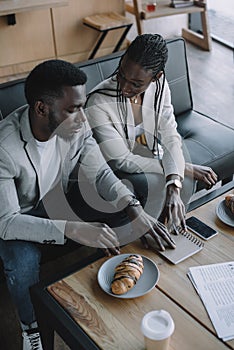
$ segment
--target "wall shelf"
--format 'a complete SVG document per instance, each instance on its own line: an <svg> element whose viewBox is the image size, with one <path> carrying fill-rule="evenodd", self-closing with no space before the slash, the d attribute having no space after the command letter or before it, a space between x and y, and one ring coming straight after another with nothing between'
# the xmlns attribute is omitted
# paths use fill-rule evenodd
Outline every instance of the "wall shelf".
<svg viewBox="0 0 234 350"><path fill-rule="evenodd" d="M125 5L125 10L135 16L137 29L139 35L143 33L143 29L142 22L149 19L175 15L196 13L200 13L201 17L202 25L203 35L198 34L193 31L186 29L182 29L182 34L184 38L199 46L205 50L210 51L211 49L211 39L210 35L206 9L206 2L201 0L194 1L194 5L192 6L176 8L170 7L170 0L158 0L157 2L155 11L147 12L144 5L142 0L126 0Z"/></svg>

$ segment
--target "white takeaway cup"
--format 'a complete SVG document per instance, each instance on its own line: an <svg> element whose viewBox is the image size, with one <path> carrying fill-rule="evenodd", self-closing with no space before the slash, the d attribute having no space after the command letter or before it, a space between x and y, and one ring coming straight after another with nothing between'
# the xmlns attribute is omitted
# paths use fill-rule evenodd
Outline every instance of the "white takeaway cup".
<svg viewBox="0 0 234 350"><path fill-rule="evenodd" d="M146 350L169 350L170 339L175 327L174 322L171 316L167 311L163 310L157 310L147 313L143 318L141 324L141 330L144 336Z"/></svg>

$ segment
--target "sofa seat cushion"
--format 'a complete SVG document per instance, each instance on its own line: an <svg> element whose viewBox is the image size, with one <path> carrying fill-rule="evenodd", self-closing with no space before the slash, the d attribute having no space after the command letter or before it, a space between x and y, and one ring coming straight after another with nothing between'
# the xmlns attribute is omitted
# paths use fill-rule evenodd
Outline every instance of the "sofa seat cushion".
<svg viewBox="0 0 234 350"><path fill-rule="evenodd" d="M185 149L187 148L189 155L185 153L186 160L196 164L204 165L212 167L215 172L219 175L220 181L228 177L226 176L232 176L234 172L234 129L226 126L212 119L207 116L195 111L190 111L184 113L177 117L178 131L182 137Z"/></svg>

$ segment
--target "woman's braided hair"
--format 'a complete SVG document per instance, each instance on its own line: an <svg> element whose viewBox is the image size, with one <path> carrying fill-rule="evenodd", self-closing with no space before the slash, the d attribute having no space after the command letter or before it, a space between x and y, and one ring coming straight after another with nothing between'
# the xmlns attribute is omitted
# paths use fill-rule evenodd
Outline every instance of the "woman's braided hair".
<svg viewBox="0 0 234 350"><path fill-rule="evenodd" d="M157 138L157 126L158 118L165 81L165 66L168 56L168 51L167 47L166 42L161 35L157 34L145 34L137 36L132 42L125 52L121 59L117 68L111 76L116 76L119 70L123 57L127 56L129 59L143 67L146 70L152 70L152 76L155 80L156 86L154 101L155 120L154 143L152 151L154 152L155 150ZM98 89L89 94L87 101L93 93L98 93L110 96L116 96L117 100L117 105L119 110L119 114L123 124L127 140L128 138L128 133L126 121L127 121L127 104L126 102L127 98L123 95L118 82L117 82L117 91L105 91L105 89ZM157 77L157 73L163 72L163 80L162 85Z"/></svg>
<svg viewBox="0 0 234 350"><path fill-rule="evenodd" d="M155 79L157 75L160 71L164 71L165 66L168 56L168 51L166 43L162 36L158 34L142 34L144 35L137 36L127 49L124 55L125 56L127 55L132 61L140 65L146 70L152 70L152 75Z"/></svg>
<svg viewBox="0 0 234 350"><path fill-rule="evenodd" d="M156 85L154 101L155 120L154 143L152 151L155 152L156 143L157 137L157 128L158 118L165 81L165 65L168 58L168 51L167 47L166 42L161 35L157 34L144 34L136 37L130 45L122 57L118 67L115 73L117 73L120 67L122 59L126 56L135 63L139 64L141 66L146 70L152 70L152 76L155 80ZM117 97L118 105L126 122L127 111L126 99L123 95L120 88L119 84L117 84ZM162 86L156 75L161 72L163 72L163 79ZM125 132L127 137L128 137L126 126Z"/></svg>

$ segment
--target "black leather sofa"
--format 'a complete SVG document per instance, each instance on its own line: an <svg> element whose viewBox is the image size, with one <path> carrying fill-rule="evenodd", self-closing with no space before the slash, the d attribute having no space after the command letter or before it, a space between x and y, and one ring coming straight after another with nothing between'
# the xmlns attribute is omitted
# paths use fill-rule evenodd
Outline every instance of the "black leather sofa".
<svg viewBox="0 0 234 350"><path fill-rule="evenodd" d="M234 158L234 129L212 119L212 116L205 115L194 110L190 85L185 43L183 39L180 38L176 39L168 40L169 58L166 67L166 75L170 86L173 104L178 125L178 130L189 152L192 162L212 167L223 183L232 183L233 188ZM122 51L99 58L76 63L88 75L87 88L87 93L98 83L113 73L123 53ZM24 96L24 83L25 79L21 79L0 84L0 116L4 118L15 109L27 103ZM198 184L197 190L202 189L202 184ZM78 247L71 247L72 251ZM1 278L1 265L0 267L0 280ZM57 257L49 257L49 260ZM65 253L69 250L65 249ZM44 260L48 261L48 257ZM59 252L60 257L62 252Z"/></svg>
<svg viewBox="0 0 234 350"><path fill-rule="evenodd" d="M209 115L205 115L193 109L193 102L190 84L185 42L182 38L168 40L169 57L166 66L166 75L171 91L172 101L178 125L178 130L182 137L185 147L188 151L188 162L190 159L194 163L212 167L224 184L233 178L234 168L234 129L215 120ZM98 58L77 63L78 66L84 70L88 77L87 88L87 93L98 83L109 76L115 69L123 52L119 52ZM24 95L24 79L23 79L0 84L0 110L3 118L18 107L26 103ZM197 184L197 190L202 189L202 184Z"/></svg>

